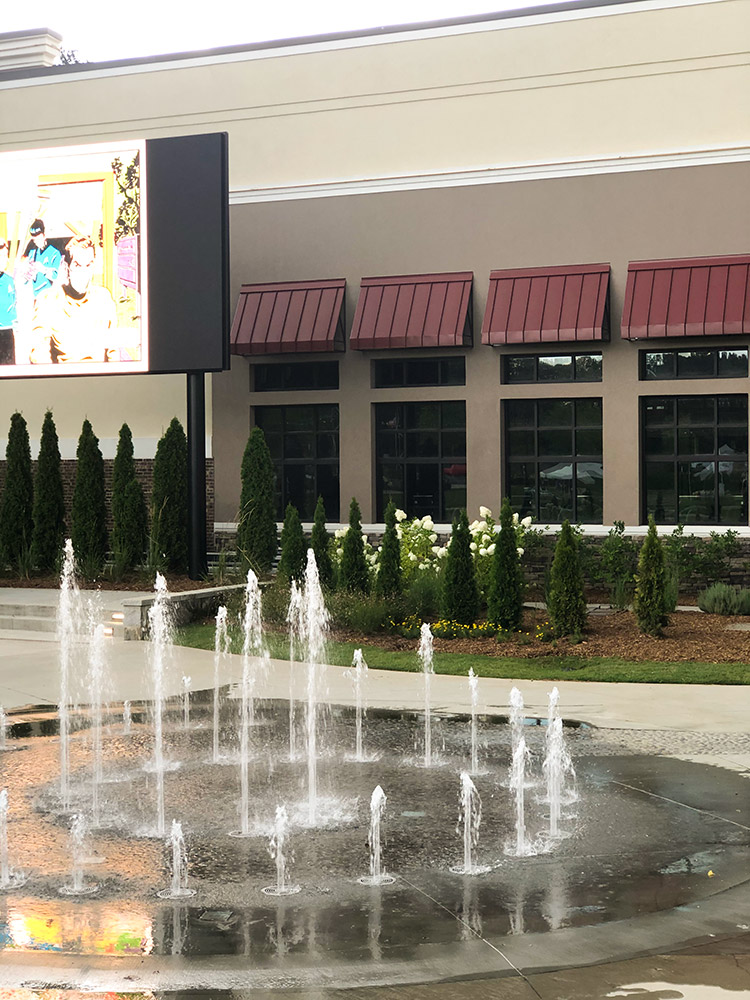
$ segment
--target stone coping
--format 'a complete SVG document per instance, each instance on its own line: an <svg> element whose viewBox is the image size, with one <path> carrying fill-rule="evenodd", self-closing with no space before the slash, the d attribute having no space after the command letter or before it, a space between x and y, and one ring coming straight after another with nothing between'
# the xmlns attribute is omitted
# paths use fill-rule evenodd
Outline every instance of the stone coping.
<svg viewBox="0 0 750 1000"><path fill-rule="evenodd" d="M215 613L223 598L235 592L245 590L245 583L171 593L167 594L174 624L184 625L195 617ZM127 599L122 602L124 614L123 628L125 640L140 640L146 638L148 633L148 612L156 598L156 593Z"/></svg>

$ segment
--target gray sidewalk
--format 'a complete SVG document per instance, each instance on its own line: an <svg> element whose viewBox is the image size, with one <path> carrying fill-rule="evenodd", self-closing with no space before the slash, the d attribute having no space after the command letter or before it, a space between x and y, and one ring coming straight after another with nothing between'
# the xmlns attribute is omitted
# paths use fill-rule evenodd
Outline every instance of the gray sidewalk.
<svg viewBox="0 0 750 1000"><path fill-rule="evenodd" d="M563 716L613 729L651 729L696 732L741 733L750 731L750 686L649 684L612 684L596 682L517 681L530 715L545 715L548 693L555 684L560 690ZM15 633L12 639L0 637L0 703L8 711L30 704L55 704L59 685L58 662L59 642L33 642ZM148 667L150 643L110 641L108 656L108 698L114 701L148 699L151 692ZM416 666L413 672L374 670L369 671L368 698L370 705L420 711L423 706L423 680ZM193 691L213 686L213 653L206 651L173 646L165 681L168 696L180 693L182 675L190 675ZM467 678L437 674L432 681L433 707L437 712L469 711L470 705ZM480 680L480 711L507 714L513 680L484 678ZM321 671L331 703L353 704L352 683L344 667L328 666ZM289 662L274 659L258 694L279 699L288 697L290 687ZM229 655L221 683L237 683L241 679L242 657ZM305 684L300 664L295 667L295 695L303 699ZM85 677L85 649L81 649L73 674Z"/></svg>

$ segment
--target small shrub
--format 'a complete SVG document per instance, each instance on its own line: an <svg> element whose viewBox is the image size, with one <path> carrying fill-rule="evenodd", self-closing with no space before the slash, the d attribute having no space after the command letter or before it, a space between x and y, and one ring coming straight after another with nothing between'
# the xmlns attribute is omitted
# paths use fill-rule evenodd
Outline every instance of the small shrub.
<svg viewBox="0 0 750 1000"><path fill-rule="evenodd" d="M665 601L665 585L666 581L665 570L664 549L656 529L654 518L650 514L648 532L640 552L634 602L634 607L638 626L643 633L661 637L663 626L669 622Z"/></svg>
<svg viewBox="0 0 750 1000"><path fill-rule="evenodd" d="M264 621L270 624L282 626L286 625L290 599L290 589L288 580L278 577L268 586L263 588L262 595L262 612Z"/></svg>
<svg viewBox="0 0 750 1000"><path fill-rule="evenodd" d="M712 584L698 595L698 605L701 610L708 613L728 616L737 615L750 615L750 590L728 585L722 582Z"/></svg>
<svg viewBox="0 0 750 1000"><path fill-rule="evenodd" d="M343 589L352 592L367 594L370 589L370 576L364 549L361 522L361 515L359 506L355 498L351 499L349 517L349 527L344 538L340 570L340 584Z"/></svg>
<svg viewBox="0 0 750 1000"><path fill-rule="evenodd" d="M281 536L281 554L278 566L278 575L288 580L301 580L305 571L307 556L307 548L302 527L297 509L291 503L287 505Z"/></svg>
<svg viewBox="0 0 750 1000"><path fill-rule="evenodd" d="M549 597L548 602L549 620L558 636L567 636L585 631L587 619L587 611L583 588L583 581L578 556L577 538L569 522L565 519L558 539L549 578Z"/></svg>
<svg viewBox="0 0 750 1000"><path fill-rule="evenodd" d="M439 614L442 596L441 574L435 569L429 568L416 573L410 578L407 589L403 597L403 603L409 614L414 615L419 618L420 622L433 620Z"/></svg>
<svg viewBox="0 0 750 1000"><path fill-rule="evenodd" d="M443 576L443 617L469 625L477 619L479 610L479 599L474 562L470 547L471 539L466 511L462 510L455 515Z"/></svg>
<svg viewBox="0 0 750 1000"><path fill-rule="evenodd" d="M738 533L730 529L723 532L712 531L708 539L703 539L697 554L698 570L707 580L721 581L726 580L729 576L731 568L731 561L739 555L741 548Z"/></svg>
<svg viewBox="0 0 750 1000"><path fill-rule="evenodd" d="M375 634L391 627L392 603L388 599L374 595L359 594L349 591L341 590L329 596L328 609L331 616L331 621L335 626L367 635Z"/></svg>
<svg viewBox="0 0 750 1000"><path fill-rule="evenodd" d="M609 590L611 604L616 608L625 609L632 601L635 585L635 573L637 566L637 553L635 542L624 534L625 524L621 521L615 521L601 547L601 566L603 579Z"/></svg>
<svg viewBox="0 0 750 1000"><path fill-rule="evenodd" d="M330 549L331 545L331 537L326 528L326 516L323 498L319 496L316 505L310 545L314 552L321 586L328 591L334 586L334 572Z"/></svg>

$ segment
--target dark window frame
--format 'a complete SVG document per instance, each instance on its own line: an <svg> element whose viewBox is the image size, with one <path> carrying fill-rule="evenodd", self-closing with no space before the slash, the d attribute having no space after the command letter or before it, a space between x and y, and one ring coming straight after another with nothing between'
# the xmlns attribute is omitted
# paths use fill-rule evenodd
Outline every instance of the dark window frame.
<svg viewBox="0 0 750 1000"><path fill-rule="evenodd" d="M744 515L740 521L722 521L719 516L719 463L729 464L726 456L718 454L718 437L720 428L741 428L748 432L747 394L741 393L702 394L685 394L644 395L639 397L639 448L640 506L642 523L647 523L649 513L654 513L657 524L678 524L727 526L748 524L748 502L747 473L745 479L745 494L743 499ZM680 512L679 467L680 463L714 463L714 492L713 515L712 520L696 520L684 517L685 511ZM713 400L714 416L712 424L685 423L684 427L699 428L713 427L714 447L711 452L686 453L679 450L679 404L681 400ZM656 512L648 510L648 480L647 471L649 463L673 463L673 483L676 515L674 520L657 518ZM650 459L647 449L647 429L646 412L648 404L656 400L673 402L674 419L660 426L672 429L675 443L673 453L654 453ZM719 422L718 401L722 399L745 399L745 422ZM748 467L748 453L746 451L744 465ZM740 457L737 464L742 464Z"/></svg>
<svg viewBox="0 0 750 1000"><path fill-rule="evenodd" d="M375 389L466 386L466 359L465 355L410 358L383 358L371 360L371 387ZM409 379L408 374L410 368L426 363L438 363L438 381L421 381ZM390 380L380 377L378 373L383 371L388 366L400 366L402 377ZM447 371L448 365L453 365L459 361L463 370L458 380L451 378Z"/></svg>
<svg viewBox="0 0 750 1000"><path fill-rule="evenodd" d="M280 434L282 450L282 455L280 459L272 454L271 458L276 478L274 492L277 520L282 520L289 499L285 471L289 467L302 467L312 465L315 471L315 481L313 511L299 511L302 520L313 520L314 506L321 491L318 486L318 471L321 466L330 468L335 466L337 471L336 479L340 481L340 416L338 403L308 403L304 404L255 405L253 416L256 426L260 426L266 436ZM307 431L315 436L315 456L293 457L286 456L290 437L296 433L303 433L286 428L290 410L298 410L301 408L314 409L314 427ZM318 452L320 435L336 433L335 456L320 456ZM276 411L282 414L282 428L280 432L263 428L263 411ZM326 505L326 516L329 521L338 522L340 515L340 493L335 499L335 509L329 501ZM320 427L323 410L335 414L335 428L329 429Z"/></svg>
<svg viewBox="0 0 750 1000"><path fill-rule="evenodd" d="M603 524L603 499L601 515L594 519L585 517L579 509L577 481L579 464L601 464L603 469L603 444L598 452L578 452L576 445L578 432L594 429L603 430L603 398L599 396L577 397L542 397L503 400L502 412L503 430L502 436L504 457L503 468L504 484L503 495L510 495L512 465L533 465L535 469L533 489L534 493L534 509L519 510L523 515L530 514L543 523L549 520L541 511L541 487L540 466L554 462L558 464L570 463L572 467L571 486L571 515L568 519L573 523ZM573 402L572 421L565 425L545 425L540 423L539 405L557 402ZM540 431L569 431L571 447L569 452L544 453L539 444ZM533 432L534 450L526 454L511 454L510 435L513 430ZM578 420L577 403L594 402L600 404L601 421L597 424L583 423ZM519 404L532 404L534 415L532 424L512 426L510 415L512 407Z"/></svg>
<svg viewBox="0 0 750 1000"><path fill-rule="evenodd" d="M566 383L589 384L601 383L603 368L603 351L585 351L583 352L573 352L504 354L501 358L501 384L517 385L524 384L542 384L546 385ZM562 379L545 379L539 377L539 362L549 358L571 358L573 373L572 378ZM534 375L530 379L509 377L509 367L512 360L531 358L534 362ZM589 378L577 375L577 368L576 361L580 358L598 358L600 362L600 368L598 377Z"/></svg>
<svg viewBox="0 0 750 1000"><path fill-rule="evenodd" d="M338 360L266 363L262 362L251 365L253 386L252 391L260 393L270 392L301 391L335 391L339 389L340 384ZM262 374L270 374L272 370L280 374L282 383L291 374L292 370L306 372L310 375L310 384L294 385L278 385L264 386L260 384ZM319 384L324 378L325 374L329 375L334 372L336 377L328 380L334 384Z"/></svg>
<svg viewBox="0 0 750 1000"><path fill-rule="evenodd" d="M725 352L744 352L750 361L750 349L745 345L723 345L725 346L669 348L662 350L648 349L639 351L639 380L651 382L712 379L743 378L749 376L747 371L744 375L728 374L721 374L720 369L720 355ZM707 374L681 373L679 369L679 355L702 352L713 354L713 361L712 372ZM674 374L668 375L647 375L648 355L666 355L674 358Z"/></svg>
<svg viewBox="0 0 750 1000"><path fill-rule="evenodd" d="M446 463L467 465L466 450L466 400L398 400L391 402L373 402L373 416L375 456L375 476L376 514L379 522L383 522L385 512L384 487L382 471L383 466L401 466L401 471L404 497L403 508L409 516L424 516L426 512L415 515L411 499L408 495L408 468L419 466L437 466L438 500L437 510L429 512L434 521L443 522L450 521L450 516L446 513L444 473L443 467ZM408 426L406 418L407 407L439 406L439 420L438 427ZM414 436L421 433L437 433L438 455L424 457L409 454L408 442L410 434ZM403 455L383 458L380 445L385 434L403 433L404 441ZM459 455L443 452L443 433L464 432L464 455ZM392 430L379 429L378 413L393 407L401 407L401 417L399 427ZM463 406L463 428L444 423L443 406ZM465 507L465 500L460 506Z"/></svg>

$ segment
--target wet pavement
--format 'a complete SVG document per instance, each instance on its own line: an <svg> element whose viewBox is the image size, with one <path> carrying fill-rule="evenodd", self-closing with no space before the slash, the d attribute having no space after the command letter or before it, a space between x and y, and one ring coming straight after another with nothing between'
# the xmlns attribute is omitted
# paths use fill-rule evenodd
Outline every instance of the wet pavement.
<svg viewBox="0 0 750 1000"><path fill-rule="evenodd" d="M540 851L537 857L513 858L512 804L506 782L511 740L503 720L483 719L481 727L482 772L474 778L484 801L477 860L492 868L484 877L455 876L449 869L462 857L457 822L458 772L469 760L468 721L461 713L436 719L433 738L439 766L420 768L421 721L415 713L373 711L366 728L367 763L348 760L354 740L352 710L336 707L323 720L319 772L323 825L294 832L291 876L303 886L299 896L272 899L260 891L275 879L267 844L274 807L281 798L304 823L306 764L288 760L287 706L269 701L258 708L253 734L251 838L228 837L237 824L236 692L227 691L222 730L222 763L212 764L208 697L194 695L188 732L175 705L166 729L166 758L181 765L166 774L167 816L180 815L186 831L194 900L161 902L155 893L169 883L169 856L154 832L154 778L142 768L153 747L145 714L137 712L128 735L114 706L107 731L102 828L93 832L92 854L105 859L85 872L101 889L91 899L62 899L57 890L70 877L66 817L60 814L56 778L58 743L51 714L39 708L20 720L0 764L13 806L11 829L12 860L30 875L25 887L0 898L0 997L71 987L170 996L233 996L294 990L322 998L341 988L361 997L445 997L449 979L453 997L606 996L586 989L631 990L620 995L691 996L647 983L662 967L646 956L687 951L680 961L694 964L702 949L722 941L744 947L750 903L750 806L743 772L643 752L637 734L607 733L588 727L568 728L565 735L578 773L578 797L563 809L564 839L550 851L545 840L547 809L538 777L546 730L531 718L526 729L537 781L527 789L527 832ZM381 783L389 797L384 862L397 879L393 886L364 887L356 879L367 871L368 794ZM72 748L75 808L90 809L91 735L82 709ZM723 968L735 951L707 955L708 964Z"/></svg>

